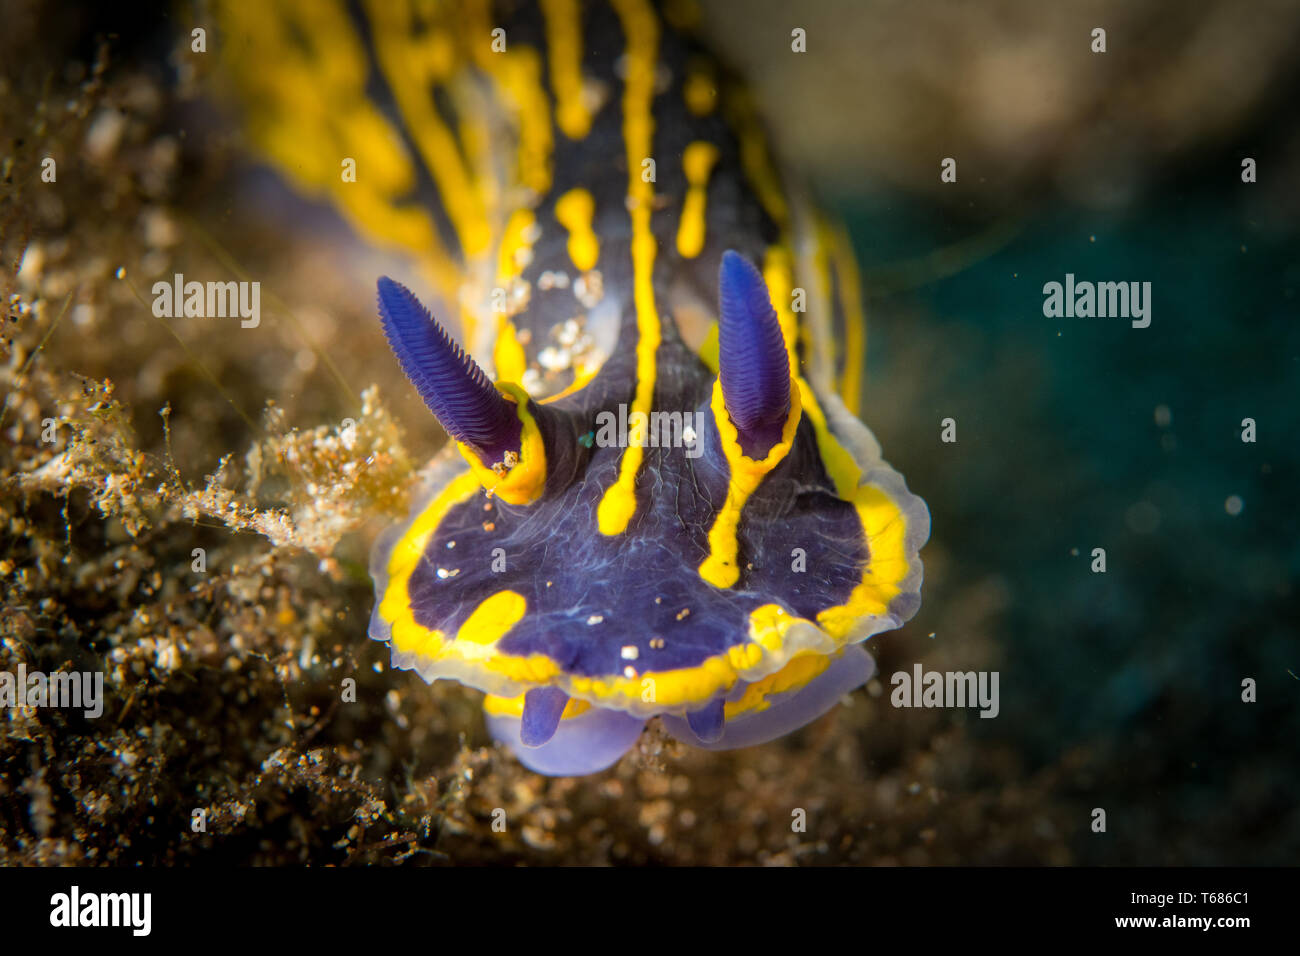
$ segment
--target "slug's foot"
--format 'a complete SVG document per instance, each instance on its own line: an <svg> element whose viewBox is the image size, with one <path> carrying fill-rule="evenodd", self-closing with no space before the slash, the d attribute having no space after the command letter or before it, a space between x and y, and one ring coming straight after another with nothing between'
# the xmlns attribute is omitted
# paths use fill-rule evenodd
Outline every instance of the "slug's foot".
<svg viewBox="0 0 1300 956"><path fill-rule="evenodd" d="M526 768L550 776L580 776L609 768L634 746L647 720L615 710L581 705L572 707L562 693L552 688L538 688L526 695L522 711L506 698L488 698L487 723L494 738L507 746ZM717 698L685 716L661 715L665 729L680 742L708 750L727 750L765 743L803 727L825 714L846 694L865 684L875 672L874 661L862 646L854 644L824 662L824 669L802 686L784 691L772 690L756 694L759 685L739 684L724 698ZM733 716L726 718L727 704L732 704Z"/></svg>

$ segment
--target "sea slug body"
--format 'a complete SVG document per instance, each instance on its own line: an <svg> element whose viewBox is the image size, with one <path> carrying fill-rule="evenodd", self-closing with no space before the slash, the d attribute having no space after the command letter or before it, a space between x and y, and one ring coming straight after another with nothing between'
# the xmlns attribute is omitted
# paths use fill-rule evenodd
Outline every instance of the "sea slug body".
<svg viewBox="0 0 1300 956"><path fill-rule="evenodd" d="M393 665L483 690L489 730L532 770L553 775L591 774L618 761L653 717L685 743L711 750L760 744L808 724L874 673L864 641L904 623L918 610L929 515L857 417L864 349L860 293L847 239L779 176L747 92L695 39L682 2L549 0L511 5L465 0L421 10L408 3L322 2L311 13L270 5L218 4L260 69L239 70L253 138L311 191L330 194L364 236L412 255L421 268L378 284L378 315L401 368L453 441L432 466L408 520L380 536L371 559L377 599L369 635L391 645ZM329 81L312 107L276 79L327 64ZM334 164L299 162L306 142L323 156L356 156L357 179L343 183ZM407 285L427 290L440 322Z"/></svg>

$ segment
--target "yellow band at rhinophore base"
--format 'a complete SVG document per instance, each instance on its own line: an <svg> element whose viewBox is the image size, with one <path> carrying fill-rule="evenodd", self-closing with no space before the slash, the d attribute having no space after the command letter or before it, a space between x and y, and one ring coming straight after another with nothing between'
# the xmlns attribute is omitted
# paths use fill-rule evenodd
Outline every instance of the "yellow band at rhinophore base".
<svg viewBox="0 0 1300 956"><path fill-rule="evenodd" d="M457 447L484 488L492 494L513 505L528 505L540 496L544 488L546 477L546 457L545 446L535 420L528 408L529 396L522 387L510 382L498 382L495 387L514 403L522 425L519 461L502 476L484 464L477 454L467 446L458 442Z"/></svg>
<svg viewBox="0 0 1300 956"><path fill-rule="evenodd" d="M801 401L798 389L790 389L790 407L780 441L772 447L762 459L754 460L744 454L739 443L739 433L726 410L720 379L715 379L711 406L714 420L719 430L721 445L730 469L730 481L726 499L715 520L709 534L710 553L698 568L700 576L718 588L731 588L739 579L737 532L743 507L764 478L789 452L801 417Z"/></svg>

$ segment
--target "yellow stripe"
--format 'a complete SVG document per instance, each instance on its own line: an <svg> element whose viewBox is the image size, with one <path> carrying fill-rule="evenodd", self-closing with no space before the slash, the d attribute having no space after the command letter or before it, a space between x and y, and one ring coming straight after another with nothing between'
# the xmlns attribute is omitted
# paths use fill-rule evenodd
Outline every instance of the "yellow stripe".
<svg viewBox="0 0 1300 956"><path fill-rule="evenodd" d="M767 147L763 129L749 91L739 86L728 88L727 111L735 128L739 141L741 164L762 205L784 234L789 218L789 207Z"/></svg>
<svg viewBox="0 0 1300 956"><path fill-rule="evenodd" d="M572 676L567 682L569 693L606 703L617 709L630 709L634 706L643 706L640 702L646 686L653 687L655 704L665 709L709 701L722 691L730 689L738 679L736 671L726 654L711 657L697 667L661 672L646 672L631 678L617 676L602 678Z"/></svg>
<svg viewBox="0 0 1300 956"><path fill-rule="evenodd" d="M787 453L802 414L807 414L813 426L820 454L841 498L853 500L862 473L850 454L832 435L812 389L801 375L794 343L799 327L789 302L792 288L791 259L788 249L778 244L769 248L764 263L764 278L777 315L786 348L792 382L791 409L780 443L773 448L763 462L755 462L743 455L738 443L736 430L726 411L719 380L714 383L713 412L730 470L730 483L726 500L715 518L709 536L710 554L699 567L700 576L718 588L732 588L739 578L737 530L744 505L766 474Z"/></svg>
<svg viewBox="0 0 1300 956"><path fill-rule="evenodd" d="M642 0L613 0L627 40L627 72L623 99L624 133L629 179L629 202L633 233L631 247L634 271L634 298L638 325L636 386L630 414L650 412L656 377L656 355L662 331L656 308L652 278L657 246L650 224L654 195L653 184L643 181L641 161L651 155L654 126L652 111L659 25L650 7ZM610 536L624 531L636 510L635 480L645 452L639 442L624 450L616 482L606 491L598 507L598 522L601 533Z"/></svg>
<svg viewBox="0 0 1300 956"><path fill-rule="evenodd" d="M801 377L798 381L798 388L806 415L812 423L820 455L829 475L836 485L837 496L845 500L852 500L861 479L861 470L850 452L841 445L831 432L823 412L810 385Z"/></svg>
<svg viewBox="0 0 1300 956"><path fill-rule="evenodd" d="M396 204L414 185L414 167L394 131L364 98L365 58L335 60L336 47L356 44L346 17L335 4L309 4L297 10L295 23L346 77L335 100L333 87L322 86L320 61L309 57L293 65L294 34L272 14L245 13L256 26L273 19L277 40L245 63L246 76L260 58L273 77L258 88L281 96L280 111L264 112L259 130L289 168L303 164L304 143L311 142L321 156L307 158L313 183L330 190L369 231L427 254L441 247L425 212ZM547 684L617 705L641 700L644 679L654 679L659 707L706 701L772 655L784 655L786 630L801 620L780 609L751 615L750 641L708 659L695 668L600 678L572 677L545 654L518 656L501 653L496 644L527 611L525 598L512 591L497 592L479 605L453 637L417 625L411 608L408 584L430 538L454 507L475 496L485 475L470 470L453 480L407 529L389 557L389 585L381 602L381 615L392 624L394 649L433 659L458 659L488 674L531 685ZM637 378L632 410L649 411L656 377L655 358L661 332L651 284L657 246L649 228L655 190L640 178L640 160L650 155L653 136L652 106L659 27L644 0L614 0L628 40L628 78L624 93L624 134L629 172L629 205L633 230L634 301L638 313ZM839 640L865 615L881 613L909 570L905 549L906 519L879 488L856 489L857 474L836 466L831 470L842 496L855 503L873 558L848 602L820 612L817 622ZM535 188L550 183L550 114L535 51L512 48L508 54L491 54L486 6L476 1L485 28L474 44L479 63L489 68L513 105L520 132L518 160L521 177ZM789 313L790 262L784 245L764 271L781 319L797 387L791 399L810 418L829 468L837 453L848 456L831 435L813 393L794 367L794 317ZM625 529L635 511L634 483L645 452L639 445L624 452L617 482L601 500L600 525L606 535ZM787 224L784 201L756 125L742 136L746 168L765 207L782 228ZM728 705L729 716L744 707L762 708L766 695L810 679L830 659L801 653L760 683L762 689ZM530 494L539 490L545 474L544 449L540 455L523 454L515 470ZM357 155L363 176L340 189L336 156ZM436 76L442 51L428 36L420 51L432 61L418 68ZM442 251L432 254L444 279L455 274ZM537 429L522 406L526 449ZM507 347L499 366L518 367L518 356ZM475 201L488 205L485 179ZM526 398L521 391L509 393L523 406Z"/></svg>
<svg viewBox="0 0 1300 956"><path fill-rule="evenodd" d="M526 266L532 247L531 239L534 233L535 217L532 209L520 208L513 212L504 230L498 254L497 282L504 287L521 274Z"/></svg>
<svg viewBox="0 0 1300 956"><path fill-rule="evenodd" d="M844 370L839 386L840 394L850 412L858 416L862 395L862 377L866 347L866 327L859 276L851 242L842 227L835 230L832 243L832 252L839 289L841 305L845 317L844 354Z"/></svg>
<svg viewBox="0 0 1300 956"><path fill-rule="evenodd" d="M495 226L499 226L501 194L503 185L496 150L497 144L493 136L490 101L486 90L466 84L457 86L458 122L457 132L472 176L477 186L488 220Z"/></svg>
<svg viewBox="0 0 1300 956"><path fill-rule="evenodd" d="M492 77L503 100L508 106L518 131L517 180L540 196L550 189L553 142L550 105L541 81L541 62L537 51L528 46L511 42L508 36L505 52L493 53L491 32L494 28L489 0L470 0L467 11L467 28L471 37L470 44L477 65ZM387 0L372 0L381 4Z"/></svg>
<svg viewBox="0 0 1300 956"><path fill-rule="evenodd" d="M803 259L813 273L814 288L809 291L801 321L805 329L804 365L810 370L809 378L820 387L832 386L836 379L834 350L842 346L834 333L832 315L834 299L830 259L832 237L829 226L822 215L813 211L810 235L803 245L810 247Z"/></svg>
<svg viewBox="0 0 1300 956"><path fill-rule="evenodd" d="M793 286L789 249L779 244L769 248L764 264L764 275L783 335L790 364L792 381L796 384L804 412L813 425L820 454L830 476L835 482L838 496L851 501L860 480L861 472L850 453L831 434L824 415L811 387L801 374L795 347L795 340L799 327L791 306L791 293Z"/></svg>
<svg viewBox="0 0 1300 956"><path fill-rule="evenodd" d="M715 378L711 405L714 419L719 431L720 443L729 465L730 475L727 496L715 519L708 536L710 553L697 569L702 578L718 588L730 588L739 580L737 532L743 507L764 478L787 454L792 444L801 415L800 398L797 390L791 391L791 407L783 429L781 440L769 450L765 458L756 461L745 455L739 445L737 429L726 411L720 380Z"/></svg>
<svg viewBox="0 0 1300 956"><path fill-rule="evenodd" d="M584 100L581 66L582 54L582 35L580 13L577 0L542 0L541 7L544 16L552 87L556 98L556 124L569 139L580 140L589 133L592 118Z"/></svg>
<svg viewBox="0 0 1300 956"><path fill-rule="evenodd" d="M889 603L901 590L901 583L909 572L909 564L905 544L907 521L896 503L879 487L867 485L857 490L853 498L871 554L861 580L844 604L825 609L817 615L818 624L837 641L846 639L857 622L864 618L884 614Z"/></svg>
<svg viewBox="0 0 1300 956"><path fill-rule="evenodd" d="M226 41L220 45L224 73L235 85L246 110L249 139L307 194L331 196L357 231L372 241L419 256L443 295L453 299L461 274L444 245L427 210L402 203L414 188L416 167L397 131L366 96L368 57L341 3L288 3L281 5L223 0L215 8ZM346 157L356 160L357 182L343 182L341 161Z"/></svg>
<svg viewBox="0 0 1300 956"><path fill-rule="evenodd" d="M790 305L792 282L789 250L779 244L770 248L764 264L764 274L785 340L795 383L803 411L812 424L822 461L834 483L839 497L853 503L861 522L870 555L861 581L844 604L819 611L817 622L827 633L838 640L846 640L857 622L864 618L884 613L890 600L901 591L901 585L909 570L905 541L907 522L898 505L881 489L873 485L860 486L862 471L851 454L833 435L811 386L799 373L794 345L797 324ZM790 621L782 620L776 630L767 630L779 641Z"/></svg>
<svg viewBox="0 0 1300 956"><path fill-rule="evenodd" d="M532 239L535 232L535 217L532 209L523 208L514 210L506 225L498 252L497 283L509 297L512 283L521 275L531 255ZM493 362L497 379L517 383L521 382L527 366L526 357L515 327L508 314L497 313L496 336L493 347Z"/></svg>
<svg viewBox="0 0 1300 956"><path fill-rule="evenodd" d="M707 141L696 141L687 146L683 155L683 168L688 184L688 189L683 204L677 237L677 250L683 258L693 258L699 255L704 246L706 230L707 187L710 175L719 155L717 147Z"/></svg>
<svg viewBox="0 0 1300 956"><path fill-rule="evenodd" d="M539 400L539 404L548 404L559 400L575 393L586 387L600 371L601 364L589 365L580 362L575 364L573 371L574 377L568 386L556 393Z"/></svg>
<svg viewBox="0 0 1300 956"><path fill-rule="evenodd" d="M478 255L488 247L492 233L474 180L460 158L455 138L434 107L432 87L447 80L456 67L456 57L445 33L435 30L417 31L414 6L402 0L368 0L367 11L378 62L407 127L435 181L441 201L468 257Z"/></svg>
<svg viewBox="0 0 1300 956"><path fill-rule="evenodd" d="M569 190L557 200L554 213L557 221L569 232L567 247L571 259L578 270L585 272L594 268L598 261L599 243L593 228L594 210L594 200L589 190L580 187Z"/></svg>
<svg viewBox="0 0 1300 956"><path fill-rule="evenodd" d="M790 294L793 288L792 264L789 250L780 243L768 247L763 264L763 275L778 319L786 349L792 377L798 376L800 371L795 342L798 331L798 322L792 310Z"/></svg>

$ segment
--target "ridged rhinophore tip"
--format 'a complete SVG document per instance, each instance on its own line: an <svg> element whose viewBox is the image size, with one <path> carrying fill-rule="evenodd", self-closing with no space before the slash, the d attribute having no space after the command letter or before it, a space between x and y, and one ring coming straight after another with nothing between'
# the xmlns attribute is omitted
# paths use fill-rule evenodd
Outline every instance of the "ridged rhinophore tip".
<svg viewBox="0 0 1300 956"><path fill-rule="evenodd" d="M386 337L405 374L449 435L472 448L489 465L503 460L508 452L518 455L521 445L521 423L514 405L503 397L480 367L458 346L409 289L387 277L378 279L378 306Z"/></svg>
<svg viewBox="0 0 1300 956"><path fill-rule="evenodd" d="M726 409L738 431L742 450L751 458L762 458L780 439L790 408L790 375L789 360L780 326L763 276L751 262L734 250L727 250L722 257L719 276L719 374Z"/></svg>

